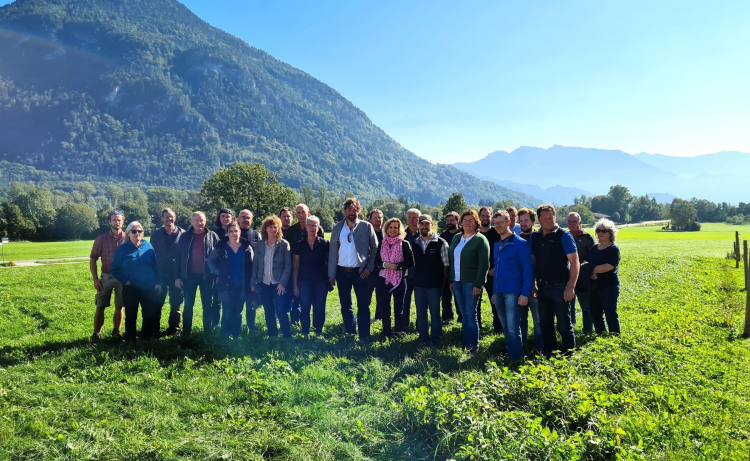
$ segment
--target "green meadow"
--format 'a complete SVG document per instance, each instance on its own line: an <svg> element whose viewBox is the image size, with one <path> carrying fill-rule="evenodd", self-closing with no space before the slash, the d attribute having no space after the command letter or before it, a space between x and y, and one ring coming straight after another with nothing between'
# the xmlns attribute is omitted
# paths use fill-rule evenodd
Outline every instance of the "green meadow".
<svg viewBox="0 0 750 461"><path fill-rule="evenodd" d="M446 324L443 348L420 347L414 335L383 343L362 344L343 334L336 292L329 297L324 338L306 341L298 334L293 343L270 342L259 333L233 341L201 333L200 303L194 316L198 333L189 339L171 338L128 346L107 337L112 323L105 324L105 341L90 344L94 294L86 264L0 268L0 459L67 460L131 459L262 460L544 460L637 460L747 459L750 447L750 341L741 337L745 293L741 289L742 274L723 257L731 250L735 229L750 237L750 227L707 224L698 233L674 233L651 227L621 229L618 240L622 250L621 337L583 336L577 324L578 349L571 355L547 360L535 356L515 368L506 360L504 338L491 334L491 320L483 325L480 354L466 355L460 348L460 325ZM26 259L65 256L87 256L91 241L56 244L30 244ZM381 325L375 322L372 333L379 335ZM482 310L490 317L486 296ZM261 309L256 323L265 325ZM68 252L55 245L71 245Z"/></svg>

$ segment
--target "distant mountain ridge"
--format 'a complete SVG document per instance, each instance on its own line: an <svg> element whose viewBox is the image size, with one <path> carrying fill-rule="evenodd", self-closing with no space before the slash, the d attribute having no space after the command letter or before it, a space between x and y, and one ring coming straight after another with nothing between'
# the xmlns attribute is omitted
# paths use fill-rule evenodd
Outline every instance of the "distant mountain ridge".
<svg viewBox="0 0 750 461"><path fill-rule="evenodd" d="M533 186L544 189L559 186L558 193L568 198L573 191L568 188L587 191L594 195L605 194L612 185L618 184L627 186L634 195L648 195L661 201L675 196L687 199L694 197L703 198L717 202L725 201L731 203L750 202L750 153L734 152L721 152L693 157L674 157L656 154L641 153L633 155L617 150L571 147L554 145L548 149L524 146L509 153L505 151L496 151L477 161L453 164L458 168L478 176L511 187L510 182L521 180L531 186L516 189L532 194L540 195ZM528 168L523 174L503 168L509 158L521 159ZM549 200L557 203L561 201Z"/></svg>
<svg viewBox="0 0 750 461"><path fill-rule="evenodd" d="M48 172L55 177L80 180L129 181L195 190L215 170L237 161L260 162L280 174L280 180L291 187L324 187L340 194L351 192L366 200L400 196L431 205L447 199L454 191L462 191L467 201L512 199L527 205L539 202L536 198L481 180L448 165L434 165L406 150L371 122L365 114L328 85L204 22L175 0L19 0L0 8L0 161L7 162L9 173L0 174L0 183L28 177L27 172Z"/></svg>

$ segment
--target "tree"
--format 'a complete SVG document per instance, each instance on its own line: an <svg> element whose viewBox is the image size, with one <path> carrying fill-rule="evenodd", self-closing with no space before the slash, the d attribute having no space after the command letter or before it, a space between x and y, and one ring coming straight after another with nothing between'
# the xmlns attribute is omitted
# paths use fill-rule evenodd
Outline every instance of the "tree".
<svg viewBox="0 0 750 461"><path fill-rule="evenodd" d="M696 222L698 222L698 216L697 211L693 205L688 201L676 198L671 202L669 213L673 230L680 230L684 231L693 229Z"/></svg>
<svg viewBox="0 0 750 461"><path fill-rule="evenodd" d="M75 189L83 195L85 201L88 202L92 197L96 190L95 186L89 182L79 182L75 184Z"/></svg>
<svg viewBox="0 0 750 461"><path fill-rule="evenodd" d="M66 240L75 240L80 239L82 235L92 232L98 228L98 224L96 215L92 209L86 205L78 203L68 203L58 210L55 223L56 221L55 231L58 238Z"/></svg>
<svg viewBox="0 0 750 461"><path fill-rule="evenodd" d="M302 186L300 189L300 195L303 203L307 205L311 209L315 206L315 191L309 186Z"/></svg>
<svg viewBox="0 0 750 461"><path fill-rule="evenodd" d="M636 198L632 203L629 211L632 222L652 221L662 219L663 211L663 207L657 203L655 199L650 198L646 195Z"/></svg>
<svg viewBox="0 0 750 461"><path fill-rule="evenodd" d="M441 231L445 229L445 217L449 212L454 211L460 215L464 212L469 208L465 201L463 194L459 192L454 192L448 199L445 204L443 208L443 216L439 223L439 228Z"/></svg>
<svg viewBox="0 0 750 461"><path fill-rule="evenodd" d="M205 208L217 212L222 208L227 207L236 210L247 208L257 216L253 223L260 223L263 218L277 213L283 206L294 206L298 197L295 191L280 183L277 178L277 174L267 169L261 163L243 163L237 162L229 167L220 169L204 182L200 194Z"/></svg>
<svg viewBox="0 0 750 461"><path fill-rule="evenodd" d="M153 228L152 221L146 203L129 200L121 204L120 208L124 215L124 221L123 226L126 227L130 222L139 221L142 225L145 234L149 234ZM109 225L107 222L107 229L109 229Z"/></svg>
<svg viewBox="0 0 750 461"><path fill-rule="evenodd" d="M32 223L36 231L36 235L32 238L43 238L51 233L55 218L56 213L52 203L52 195L50 191L33 187L15 198L14 202L19 208L23 216Z"/></svg>
<svg viewBox="0 0 750 461"><path fill-rule="evenodd" d="M115 185L105 185L105 190L110 199L111 205L113 208L117 208L119 203L121 202L124 197L124 193L123 189L119 186Z"/></svg>
<svg viewBox="0 0 750 461"><path fill-rule="evenodd" d="M28 240L34 237L36 233L36 229L31 221L25 218L22 213L20 208L16 205L5 200L2 205L2 213L4 217L4 232L10 240Z"/></svg>
<svg viewBox="0 0 750 461"><path fill-rule="evenodd" d="M179 204L182 205L188 198L188 192L161 186L159 187L152 187L147 190L148 204L150 212L159 215L163 208L159 209L159 203L167 203L175 205Z"/></svg>

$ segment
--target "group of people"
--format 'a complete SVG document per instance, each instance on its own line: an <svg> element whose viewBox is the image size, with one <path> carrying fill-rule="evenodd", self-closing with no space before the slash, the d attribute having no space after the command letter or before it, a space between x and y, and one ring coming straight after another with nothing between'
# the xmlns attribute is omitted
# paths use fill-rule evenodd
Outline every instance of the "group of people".
<svg viewBox="0 0 750 461"><path fill-rule="evenodd" d="M162 307L169 296L170 309L167 335L192 333L194 304L200 290L204 332L219 326L224 337L240 338L244 309L248 331L255 331L255 308L263 306L268 336L292 340L292 325L298 323L305 338L323 335L328 294L337 286L344 330L365 342L371 339L371 302L375 294L375 321L381 321L383 339L410 332L412 296L416 310L416 330L420 341L440 345L443 323L456 317L462 326L462 346L471 353L479 350L482 292L486 290L492 309L494 331L505 335L509 358L516 361L524 359L531 311L535 352L548 355L557 350L568 351L575 347L576 298L582 309L583 333L621 333L617 308L619 293L617 230L612 220L600 219L595 226L597 242L581 228L581 217L571 212L567 219L568 231L557 225L555 207L543 204L536 210L511 208L494 211L489 207L445 215L446 229L438 236L433 218L415 209L408 210L406 226L397 218L386 219L380 210L371 210L367 221L359 218L362 208L357 198L348 198L343 205L344 218L333 227L328 241L318 220L304 203L264 219L258 233L252 229L253 213L243 209L236 217L231 209L221 209L213 230L209 230L204 212L194 212L187 231L175 225L175 211L164 209L161 216L163 225L145 242L143 226L137 220L128 224L123 233L124 215L118 210L109 214L110 231L95 239L89 264L97 293L93 340L101 338L105 310L115 292L114 337L119 335L125 309L125 341L135 341L139 305L143 316L141 338L158 338ZM538 216L540 228L534 231Z"/></svg>

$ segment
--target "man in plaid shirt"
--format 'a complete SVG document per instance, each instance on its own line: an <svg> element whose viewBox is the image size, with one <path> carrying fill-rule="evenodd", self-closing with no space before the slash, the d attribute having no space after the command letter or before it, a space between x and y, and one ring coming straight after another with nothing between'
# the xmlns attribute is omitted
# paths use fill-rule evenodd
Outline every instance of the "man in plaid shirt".
<svg viewBox="0 0 750 461"><path fill-rule="evenodd" d="M94 332L92 336L93 341L101 339L101 334L104 322L104 314L106 307L110 306L112 292L115 291L115 310L113 316L113 328L112 337L121 337L120 329L123 319L123 311L122 286L120 282L110 274L110 266L116 249L126 236L122 229L124 222L124 214L120 211L112 211L109 215L110 231L96 238L90 255L90 269L97 294L95 298L96 310L94 320ZM99 277L97 263L101 258L101 277Z"/></svg>

